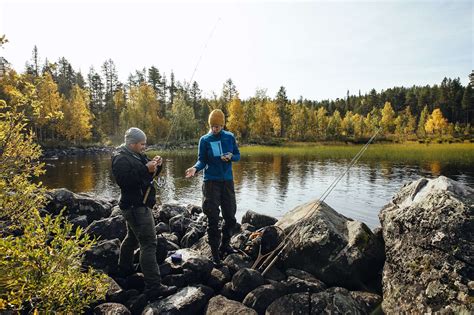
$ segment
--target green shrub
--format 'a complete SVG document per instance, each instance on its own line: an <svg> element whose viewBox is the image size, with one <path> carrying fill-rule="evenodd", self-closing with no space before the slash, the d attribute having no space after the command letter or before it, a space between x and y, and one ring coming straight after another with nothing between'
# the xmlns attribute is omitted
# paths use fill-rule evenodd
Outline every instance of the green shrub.
<svg viewBox="0 0 474 315"><path fill-rule="evenodd" d="M107 289L106 276L92 269L82 272L81 267L81 258L85 251L91 248L93 243L85 233L79 228L73 234L72 224L65 222L61 216L53 217L49 215L43 218L37 217L37 220L26 223L23 230L24 234L18 237L11 236L0 239L0 251L3 255L0 265L0 297L8 303L10 308L17 310L26 302L35 309L47 312L79 312L95 301L104 297Z"/></svg>
<svg viewBox="0 0 474 315"><path fill-rule="evenodd" d="M91 248L95 243L80 228L72 232L72 225L66 222L61 214L54 218L50 216L40 217L39 210L45 206L45 190L40 183L34 184L31 179L44 173L43 164L38 161L41 153L26 115L41 106L35 100L35 88L23 77L12 72L0 81L0 107L0 218L9 224L8 229L18 229L20 236L7 236L0 239L0 313L4 310L22 311L31 309L46 313L59 312L78 313L94 301L104 298L107 286L106 277L94 270L81 271L82 257L85 251Z"/></svg>

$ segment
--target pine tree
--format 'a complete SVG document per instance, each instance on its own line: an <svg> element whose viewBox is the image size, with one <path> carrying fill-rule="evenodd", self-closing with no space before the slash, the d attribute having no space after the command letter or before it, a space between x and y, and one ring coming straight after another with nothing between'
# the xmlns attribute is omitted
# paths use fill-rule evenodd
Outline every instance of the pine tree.
<svg viewBox="0 0 474 315"><path fill-rule="evenodd" d="M473 90L471 84L468 84L465 89L464 92L462 102L462 108L465 118L465 122L466 124L470 122L471 122L472 117L471 112L473 112L474 110L474 99ZM471 115L471 119L469 118Z"/></svg>
<svg viewBox="0 0 474 315"><path fill-rule="evenodd" d="M278 109L278 113L280 120L281 125L279 137L284 137L286 133L286 130L287 126L290 122L290 117L288 109L288 100L285 87L281 86L276 96L276 97L275 101Z"/></svg>

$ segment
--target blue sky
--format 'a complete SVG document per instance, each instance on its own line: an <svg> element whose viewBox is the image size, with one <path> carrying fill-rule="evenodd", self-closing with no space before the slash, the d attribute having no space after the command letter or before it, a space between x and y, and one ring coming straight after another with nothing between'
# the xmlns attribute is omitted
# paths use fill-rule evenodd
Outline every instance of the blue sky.
<svg viewBox="0 0 474 315"><path fill-rule="evenodd" d="M154 65L169 76L171 69L178 80L189 80L198 61L202 57L194 77L208 97L213 91L219 94L225 79L232 78L242 98L254 95L257 88L266 89L269 96L275 96L280 86L285 86L289 97L295 99L301 96L316 100L344 97L348 89L351 94L365 93L374 87L377 91L395 86L425 85L439 83L444 77L459 78L464 85L468 82L468 75L473 69L473 1L316 1L294 2L246 1L186 2L104 0L90 1L17 1L3 0L0 5L0 34L6 34L10 41L0 52L18 70L23 70L25 61L29 59L34 45L38 46L40 57L54 61L63 56L86 75L91 65L99 70L102 63L110 57L115 61L121 81L125 81L130 72Z"/></svg>

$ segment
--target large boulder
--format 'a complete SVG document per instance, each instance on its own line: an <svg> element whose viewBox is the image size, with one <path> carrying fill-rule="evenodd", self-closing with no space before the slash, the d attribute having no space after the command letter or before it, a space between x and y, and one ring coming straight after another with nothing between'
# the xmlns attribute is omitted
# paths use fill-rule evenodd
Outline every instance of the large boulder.
<svg viewBox="0 0 474 315"><path fill-rule="evenodd" d="M212 261L193 250L189 249L178 249L175 254L180 254L182 258L180 262L173 263L171 257L166 258L165 262L173 266L173 268L181 268L184 270L189 270L192 274L188 276L188 280L192 282L198 282L202 281L205 282L209 277L213 268L213 264Z"/></svg>
<svg viewBox="0 0 474 315"><path fill-rule="evenodd" d="M114 205L108 200L102 199L85 194L76 194L64 188L59 188L47 192L46 197L47 199L46 210L53 214L59 214L61 210L65 207L65 212L63 213L67 216L73 216L86 215L89 222L107 217L111 214Z"/></svg>
<svg viewBox="0 0 474 315"><path fill-rule="evenodd" d="M145 307L142 314L144 315L161 314L200 314L203 312L206 305L214 293L212 289L206 286L199 285L197 286L189 286L182 289L175 294L156 302L152 303Z"/></svg>
<svg viewBox="0 0 474 315"><path fill-rule="evenodd" d="M117 268L118 260L120 252L120 239L115 239L113 240L107 240L99 241L95 246L90 249L86 251L83 259L83 263L84 267L91 267L103 270L107 273L112 273L117 272Z"/></svg>
<svg viewBox="0 0 474 315"><path fill-rule="evenodd" d="M248 210L244 215L242 218L242 224L248 223L255 227L257 229L268 226L273 225L278 221L276 218L266 215L255 212L251 210Z"/></svg>
<svg viewBox="0 0 474 315"><path fill-rule="evenodd" d="M280 263L284 269L291 268L300 269L309 272L330 286L340 286L352 289L366 288L374 279L382 268L384 259L383 246L368 227L363 223L348 218L338 213L326 204L322 202L318 208L319 201L312 201L295 208L278 221L276 225L285 230L287 241L291 243L280 257Z"/></svg>
<svg viewBox="0 0 474 315"><path fill-rule="evenodd" d="M273 301L267 308L265 313L266 315L285 314L299 314L303 315L310 314L310 293L295 293L286 295L285 295Z"/></svg>
<svg viewBox="0 0 474 315"><path fill-rule="evenodd" d="M257 311L258 314L264 314L268 306L274 301L287 293L284 287L276 283L277 284L270 284L262 285L256 288L247 294L242 303L247 306Z"/></svg>
<svg viewBox="0 0 474 315"><path fill-rule="evenodd" d="M210 276L207 280L206 284L213 289L214 289L215 292L219 292L223 287L231 278L230 272L227 266L223 266L219 268L214 268L211 272Z"/></svg>
<svg viewBox="0 0 474 315"><path fill-rule="evenodd" d="M382 226L386 252L386 260L383 270L383 311L389 313L474 313L472 298L474 267L474 226L473 221L474 197L474 189L442 176L435 179L420 179L404 186L382 210L379 215Z"/></svg>
<svg viewBox="0 0 474 315"><path fill-rule="evenodd" d="M157 210L153 212L156 222L156 223L161 222L165 222L163 223L169 224L170 219L178 215L182 215L190 219L191 215L186 206L181 205L177 204L164 204L160 206L159 206Z"/></svg>
<svg viewBox="0 0 474 315"><path fill-rule="evenodd" d="M317 293L311 295L310 308L311 306L311 314L371 314L380 303L382 299L379 295L367 292L349 291L346 288L334 287L321 292Z"/></svg>
<svg viewBox="0 0 474 315"><path fill-rule="evenodd" d="M119 216L110 217L99 220L94 221L86 228L85 232L100 239L113 239L117 238L123 240L127 233L127 229L125 220L122 216L118 215Z"/></svg>
<svg viewBox="0 0 474 315"><path fill-rule="evenodd" d="M219 295L212 298L209 302L206 308L205 315L224 314L229 314L250 315L257 315L256 311L248 307L237 301L230 300L225 297L221 295Z"/></svg>
<svg viewBox="0 0 474 315"><path fill-rule="evenodd" d="M340 287L334 287L318 293L296 293L285 295L277 299L267 307L265 314L269 315L278 314L371 314L381 301L381 297L375 294L371 293L354 291L352 292Z"/></svg>
<svg viewBox="0 0 474 315"><path fill-rule="evenodd" d="M243 268L235 273L232 278L232 290L244 296L248 294L251 291L259 286L264 284L265 280L262 275L258 271L248 268Z"/></svg>

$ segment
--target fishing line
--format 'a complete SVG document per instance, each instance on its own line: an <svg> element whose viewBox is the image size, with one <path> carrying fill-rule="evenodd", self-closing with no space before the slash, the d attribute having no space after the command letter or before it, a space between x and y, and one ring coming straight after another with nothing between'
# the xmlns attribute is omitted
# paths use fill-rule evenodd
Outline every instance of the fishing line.
<svg viewBox="0 0 474 315"><path fill-rule="evenodd" d="M345 176L353 165L355 165L365 152L370 144L375 138L382 128L379 127L374 134L362 148L358 152L352 159L344 171L331 183L318 200L318 202L312 206L302 218L298 219L299 222L310 217L320 206L329 195L336 186L341 179ZM269 264L268 265L261 274L265 275L269 270L276 262L279 257L291 242L286 242L293 234L296 230L297 226L295 221L293 228L288 232L280 244L262 263L258 269L262 269L265 265Z"/></svg>
<svg viewBox="0 0 474 315"><path fill-rule="evenodd" d="M213 27L206 41L203 49L195 66L190 79L189 84L192 84L192 82L196 73L200 63L209 43L213 36L219 22L222 19L219 17ZM146 200L151 190L151 186L155 185L156 187L160 188L165 186L166 182L165 177L159 175L156 170L153 174L153 179L151 185L147 190L144 197L144 203ZM177 115L173 115L173 119L171 123L169 131L164 144L164 150L166 150L169 140L170 136L175 125L177 121Z"/></svg>

